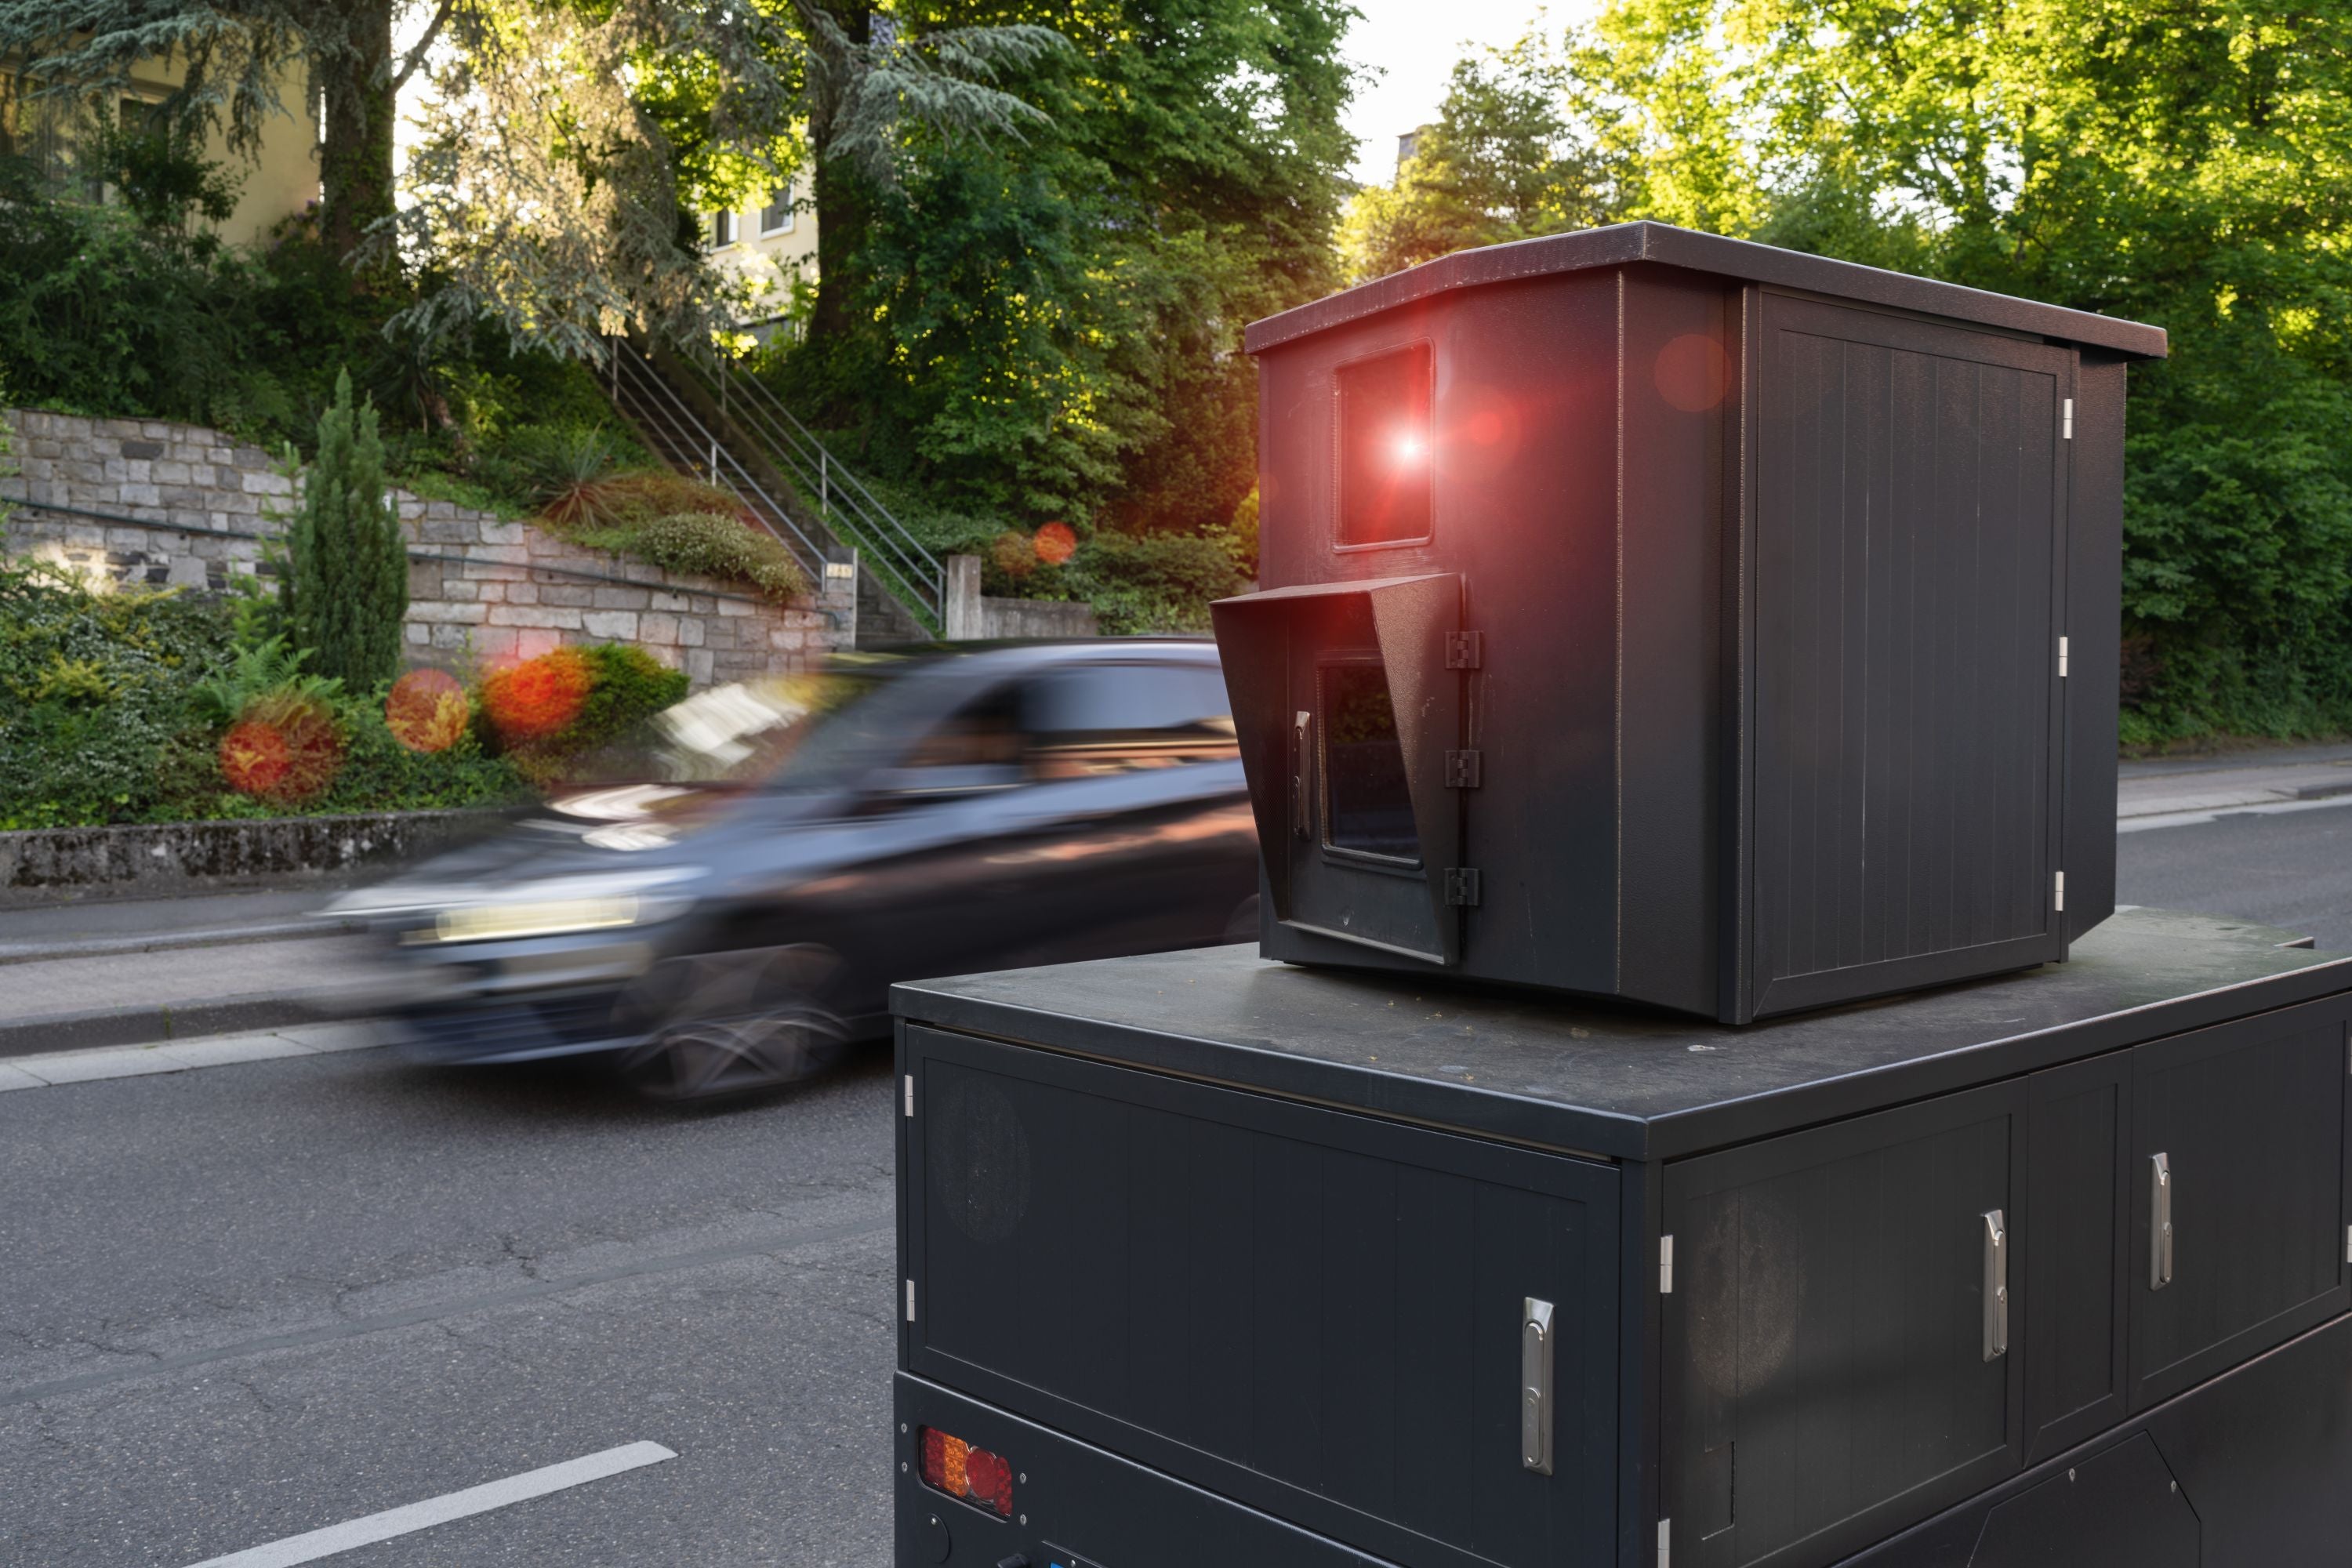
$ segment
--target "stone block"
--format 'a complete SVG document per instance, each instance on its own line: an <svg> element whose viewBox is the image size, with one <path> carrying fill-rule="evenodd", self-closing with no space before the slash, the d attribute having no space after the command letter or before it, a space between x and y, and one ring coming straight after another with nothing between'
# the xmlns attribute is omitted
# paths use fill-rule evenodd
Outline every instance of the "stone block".
<svg viewBox="0 0 2352 1568"><path fill-rule="evenodd" d="M468 579L482 582L514 583L529 581L529 572L525 568L493 563L486 563L468 558L467 563L460 569L463 576Z"/></svg>
<svg viewBox="0 0 2352 1568"><path fill-rule="evenodd" d="M481 625L491 609L480 604L436 600L414 602L410 605L407 616L409 620L427 624Z"/></svg>
<svg viewBox="0 0 2352 1568"><path fill-rule="evenodd" d="M410 622L404 626L404 638L411 646L428 646L435 627L421 623Z"/></svg>
<svg viewBox="0 0 2352 1568"><path fill-rule="evenodd" d="M488 627L475 634L470 645L481 658L495 663L509 662L518 657L522 635L518 629L507 627ZM470 646L465 640L459 640L446 645L455 647ZM439 628L436 632L436 646L440 646L438 634Z"/></svg>
<svg viewBox="0 0 2352 1568"><path fill-rule="evenodd" d="M650 647L676 646L678 642L679 623L676 616L665 614L646 613L639 617L637 637L640 642Z"/></svg>
<svg viewBox="0 0 2352 1568"><path fill-rule="evenodd" d="M637 638L640 617L636 613L625 611L590 611L584 613L570 612L578 617L574 622L590 637L622 641L634 641Z"/></svg>
<svg viewBox="0 0 2352 1568"><path fill-rule="evenodd" d="M693 612L691 595L654 591L649 594L649 602L646 607L657 612L682 614Z"/></svg>
<svg viewBox="0 0 2352 1568"><path fill-rule="evenodd" d="M563 645L567 639L559 632L553 630L536 629L521 631L517 637L516 656L523 659L537 658Z"/></svg>
<svg viewBox="0 0 2352 1568"><path fill-rule="evenodd" d="M528 564L530 557L527 548L520 545L499 545L482 544L474 546L466 552L470 560L520 566Z"/></svg>
<svg viewBox="0 0 2352 1568"><path fill-rule="evenodd" d="M722 617L733 618L752 616L758 612L754 605L744 601L730 599L716 599L714 603L716 613Z"/></svg>
<svg viewBox="0 0 2352 1568"><path fill-rule="evenodd" d="M771 632L769 642L772 649L784 652L800 652L806 645L806 636L800 631L778 628Z"/></svg>
<svg viewBox="0 0 2352 1568"><path fill-rule="evenodd" d="M239 489L247 495L283 497L291 495L292 486L285 477L274 472L266 471L247 471L242 475Z"/></svg>
<svg viewBox="0 0 2352 1568"><path fill-rule="evenodd" d="M705 624L702 620L689 616L679 619L677 626L677 640L681 646L691 648L701 647L705 640Z"/></svg>
<svg viewBox="0 0 2352 1568"><path fill-rule="evenodd" d="M420 516L415 525L415 535L427 544L468 545L476 543L473 528L469 525L454 520L433 519Z"/></svg>
<svg viewBox="0 0 2352 1568"><path fill-rule="evenodd" d="M644 651L656 662L669 668L676 669L681 667L681 650L673 646L647 646L641 644Z"/></svg>
<svg viewBox="0 0 2352 1568"><path fill-rule="evenodd" d="M472 521L481 543L504 546L523 546L529 543L528 531L524 524L518 522L503 522L493 518Z"/></svg>
<svg viewBox="0 0 2352 1568"><path fill-rule="evenodd" d="M582 630L583 612L574 608L542 606L499 605L488 607L489 625L536 629Z"/></svg>
<svg viewBox="0 0 2352 1568"><path fill-rule="evenodd" d="M411 561L408 573L408 596L412 602L442 597L445 594L441 567L437 563Z"/></svg>
<svg viewBox="0 0 2352 1568"><path fill-rule="evenodd" d="M636 611L646 608L650 596L646 590L598 584L593 590L594 607L599 609Z"/></svg>
<svg viewBox="0 0 2352 1568"><path fill-rule="evenodd" d="M470 597L483 604L498 604L528 602L515 599L511 595L524 590L527 585L516 583L488 582L457 584L469 590Z"/></svg>
<svg viewBox="0 0 2352 1568"><path fill-rule="evenodd" d="M539 603L578 607L596 607L595 589L587 584L569 582L541 584L538 585Z"/></svg>
<svg viewBox="0 0 2352 1568"><path fill-rule="evenodd" d="M186 486L195 482L189 464L184 461L163 459L152 464L150 476L157 484Z"/></svg>
<svg viewBox="0 0 2352 1568"><path fill-rule="evenodd" d="M117 504L127 507L161 507L163 503L159 488L152 483L124 480L117 490Z"/></svg>
<svg viewBox="0 0 2352 1568"><path fill-rule="evenodd" d="M718 614L719 600L713 595L706 594L696 594L689 596L689 608L693 614L707 617Z"/></svg>
<svg viewBox="0 0 2352 1568"><path fill-rule="evenodd" d="M202 589L210 585L205 562L200 557L191 554L173 556L170 562L165 579L171 584Z"/></svg>

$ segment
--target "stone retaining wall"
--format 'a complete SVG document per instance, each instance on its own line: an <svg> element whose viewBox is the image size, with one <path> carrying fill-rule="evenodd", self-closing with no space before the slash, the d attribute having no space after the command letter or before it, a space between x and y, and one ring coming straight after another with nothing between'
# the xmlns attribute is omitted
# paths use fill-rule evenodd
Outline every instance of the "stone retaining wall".
<svg viewBox="0 0 2352 1568"><path fill-rule="evenodd" d="M793 668L855 643L855 577L828 574L815 595L780 605L730 585L587 551L522 522L396 490L394 497L412 537L411 602L405 634L418 663L509 662L567 643L632 642L687 674L697 687ZM0 479L0 496L128 518L146 527L23 508L6 524L5 552L52 558L94 581L225 589L231 576L269 572L258 536L279 534L293 489L265 452L204 427L154 421L99 420L34 411L10 411L20 476Z"/></svg>
<svg viewBox="0 0 2352 1568"><path fill-rule="evenodd" d="M506 819L499 812L437 811L63 828L0 832L0 909L94 897L161 897L190 892L303 886L363 868L398 866L490 833Z"/></svg>

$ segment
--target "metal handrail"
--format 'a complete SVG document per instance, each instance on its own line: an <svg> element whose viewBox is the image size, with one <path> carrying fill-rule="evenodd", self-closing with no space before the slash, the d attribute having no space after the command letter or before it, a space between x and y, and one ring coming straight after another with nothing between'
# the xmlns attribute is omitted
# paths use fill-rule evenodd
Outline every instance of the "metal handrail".
<svg viewBox="0 0 2352 1568"><path fill-rule="evenodd" d="M944 564L759 380L739 366L702 353L683 353L677 357L702 381L702 389L779 469L806 494L814 491L823 524L837 529L858 546L866 563L885 577L893 593L939 632L945 604Z"/></svg>
<svg viewBox="0 0 2352 1568"><path fill-rule="evenodd" d="M609 342L614 368L612 389L615 403L650 426L646 433L669 448L668 457L700 468L709 483L734 491L739 500L792 551L814 582L823 578L830 542L813 538L785 507L770 496L724 443L708 429L639 353L624 340Z"/></svg>

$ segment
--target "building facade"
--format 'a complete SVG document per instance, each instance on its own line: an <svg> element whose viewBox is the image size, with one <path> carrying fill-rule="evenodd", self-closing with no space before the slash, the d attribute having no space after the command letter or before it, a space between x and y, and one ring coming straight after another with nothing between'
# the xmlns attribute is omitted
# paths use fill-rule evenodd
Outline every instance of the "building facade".
<svg viewBox="0 0 2352 1568"><path fill-rule="evenodd" d="M236 186L236 206L226 220L206 226L226 243L247 247L264 243L276 225L315 203L320 195L319 133L315 100L303 72L290 71L278 89L283 111L269 118L254 155L232 153L220 128L209 130L200 155L219 164ZM95 165L100 111L86 99L43 95L32 79L0 71L0 154L31 160L58 192L105 204L117 198ZM137 68L111 107L114 122L131 127L152 114L183 83L184 68L178 61L153 58Z"/></svg>
<svg viewBox="0 0 2352 1568"><path fill-rule="evenodd" d="M702 219L705 244L714 263L745 286L748 294L742 325L761 335L791 328L795 287L814 288L817 275L817 225L812 193L806 177L798 177L771 193L766 203L740 211L706 212Z"/></svg>

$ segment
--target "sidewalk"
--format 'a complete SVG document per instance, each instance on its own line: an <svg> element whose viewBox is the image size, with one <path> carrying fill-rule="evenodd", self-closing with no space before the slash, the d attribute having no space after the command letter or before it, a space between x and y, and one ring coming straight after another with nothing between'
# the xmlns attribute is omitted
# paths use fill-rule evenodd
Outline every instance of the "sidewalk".
<svg viewBox="0 0 2352 1568"><path fill-rule="evenodd" d="M131 1045L300 1025L331 1016L373 943L350 926L309 915L335 894L331 889L100 902L0 910L0 1059L37 1052Z"/></svg>
<svg viewBox="0 0 2352 1568"><path fill-rule="evenodd" d="M2269 749L2207 758L2165 759L2123 763L2118 791L2118 821L2122 829L2159 825L2150 819L2193 820L2221 811L2324 801L2352 793L2352 743L2320 746Z"/></svg>

